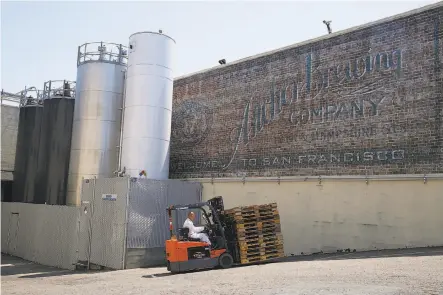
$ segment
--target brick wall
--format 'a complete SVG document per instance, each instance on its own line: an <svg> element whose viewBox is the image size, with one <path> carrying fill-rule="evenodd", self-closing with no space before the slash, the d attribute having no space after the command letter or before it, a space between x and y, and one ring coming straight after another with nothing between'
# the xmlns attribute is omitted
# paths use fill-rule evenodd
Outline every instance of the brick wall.
<svg viewBox="0 0 443 295"><path fill-rule="evenodd" d="M439 3L424 9L365 26L254 57L175 80L174 85L170 177L174 178L246 176L405 174L407 173L443 173L443 96L443 76L441 70L443 58L443 4Z"/></svg>

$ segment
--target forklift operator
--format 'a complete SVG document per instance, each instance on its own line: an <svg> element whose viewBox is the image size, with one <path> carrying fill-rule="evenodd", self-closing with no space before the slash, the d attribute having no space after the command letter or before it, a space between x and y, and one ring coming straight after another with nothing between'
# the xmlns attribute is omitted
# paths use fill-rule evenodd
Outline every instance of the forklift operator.
<svg viewBox="0 0 443 295"><path fill-rule="evenodd" d="M201 233L204 229L204 227L195 227L193 223L194 218L195 220L195 216L194 212L189 212L188 217L185 221L183 227L189 229L189 237L195 239L199 239L203 242L208 244L211 245L211 243L208 237L205 233Z"/></svg>

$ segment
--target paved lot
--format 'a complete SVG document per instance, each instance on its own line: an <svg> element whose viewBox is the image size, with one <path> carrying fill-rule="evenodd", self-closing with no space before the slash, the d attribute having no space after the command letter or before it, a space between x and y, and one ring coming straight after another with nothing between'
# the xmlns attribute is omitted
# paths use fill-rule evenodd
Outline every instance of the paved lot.
<svg viewBox="0 0 443 295"><path fill-rule="evenodd" d="M2 255L1 278L2 283L1 288L2 294L47 294L51 295L88 294L105 294L109 295L136 294L225 294L229 295L238 294L264 295L275 294L406 294L414 295L425 294L443 295L443 248L431 248L427 249L410 249L406 250L307 256L300 258L288 259L284 262L253 266L238 267L227 270L213 270L174 275L168 274L164 268L140 269L94 273L64 271L34 264L12 257Z"/></svg>

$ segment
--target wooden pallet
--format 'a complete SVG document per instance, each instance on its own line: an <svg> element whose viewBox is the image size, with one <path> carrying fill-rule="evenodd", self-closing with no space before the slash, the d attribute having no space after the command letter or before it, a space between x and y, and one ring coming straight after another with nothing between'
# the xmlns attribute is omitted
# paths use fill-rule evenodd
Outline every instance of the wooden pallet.
<svg viewBox="0 0 443 295"><path fill-rule="evenodd" d="M275 231L260 231L257 230L253 231L239 231L236 233L236 237L238 241L243 241L247 242L251 241L262 240L268 241L269 240L283 240L283 238L281 232Z"/></svg>
<svg viewBox="0 0 443 295"><path fill-rule="evenodd" d="M260 245L260 246L275 245L283 245L283 239L279 239L274 237L270 237L266 238L262 238L247 240L239 240L237 241L238 245L242 247Z"/></svg>
<svg viewBox="0 0 443 295"><path fill-rule="evenodd" d="M263 212L255 211L257 212L243 212L225 213L225 215L229 216L234 219L238 220L263 219L263 220L268 219L275 219L279 217L279 213L277 209L273 211Z"/></svg>
<svg viewBox="0 0 443 295"><path fill-rule="evenodd" d="M248 263L269 260L267 259L282 257L284 256L283 241L283 237L281 233L280 217L276 202L271 204L257 205L232 208L224 211L224 215L234 222L234 226L237 239L238 252L241 263Z"/></svg>
<svg viewBox="0 0 443 295"><path fill-rule="evenodd" d="M256 231L254 232L237 232L237 239L240 240L247 240L264 239L273 239L271 240L278 239L283 239L282 234L280 233L276 233L270 232L272 233L266 232L260 232Z"/></svg>
<svg viewBox="0 0 443 295"><path fill-rule="evenodd" d="M262 242L257 241L249 242L240 241L239 240L238 245L241 251L242 249L246 250L249 249L262 248L266 248L264 249L271 248L279 248L283 246L283 241L277 240L273 240L271 241L260 241Z"/></svg>
<svg viewBox="0 0 443 295"><path fill-rule="evenodd" d="M268 250L270 251L276 249L283 249L284 244L283 240L272 239L268 239L258 238L260 239L251 240L245 241L247 240L241 240L237 241L237 244L239 251L247 251L257 249L262 249L266 251Z"/></svg>
<svg viewBox="0 0 443 295"><path fill-rule="evenodd" d="M255 231L262 232L281 232L281 226L278 222L278 224L268 223L264 224L262 223L261 223L254 224L236 224L236 228L237 232L251 232Z"/></svg>
<svg viewBox="0 0 443 295"><path fill-rule="evenodd" d="M265 209L257 207L251 208L246 209L237 207L232 209L226 210L225 209L224 214L229 215L245 215L245 216L254 214L259 215L263 215L278 214L278 209L276 208L269 209Z"/></svg>
<svg viewBox="0 0 443 295"><path fill-rule="evenodd" d="M255 216L250 215L252 216L231 216L232 219L237 223L259 223L257 222L268 223L272 222L275 223L280 223L280 219L279 215L265 216L253 215Z"/></svg>
<svg viewBox="0 0 443 295"><path fill-rule="evenodd" d="M229 209L224 211L224 214L231 215L242 214L246 215L253 214L266 214L273 211L277 210L277 206L276 202L271 204L259 205L246 206Z"/></svg>
<svg viewBox="0 0 443 295"><path fill-rule="evenodd" d="M269 255L278 254L283 252L283 248L281 247L277 248L272 248L268 249L264 248L258 248L245 250L241 250L240 253L240 257L245 258L251 257L259 255Z"/></svg>
<svg viewBox="0 0 443 295"><path fill-rule="evenodd" d="M278 253L276 254L272 254L256 256L255 257L243 258L240 259L241 264L252 263L269 260L271 259L280 258L284 257L284 253Z"/></svg>
<svg viewBox="0 0 443 295"><path fill-rule="evenodd" d="M245 248L241 247L239 249L240 256L245 256L253 254L259 253L262 255L275 253L279 253L284 251L284 249L283 245L275 245L271 246L267 245L269 246L262 246L250 247L249 249L249 246Z"/></svg>

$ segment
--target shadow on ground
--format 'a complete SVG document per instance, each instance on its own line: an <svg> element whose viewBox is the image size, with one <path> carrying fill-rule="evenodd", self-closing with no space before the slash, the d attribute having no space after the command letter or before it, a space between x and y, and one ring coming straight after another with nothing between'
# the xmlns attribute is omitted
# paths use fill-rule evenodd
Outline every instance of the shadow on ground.
<svg viewBox="0 0 443 295"><path fill-rule="evenodd" d="M339 260L358 259L381 258L404 257L434 256L443 255L443 247L427 247L425 248L395 249L389 250L379 250L365 251L357 252L347 251L336 253L320 253L309 255L303 255L286 257L279 260L279 262L304 261L329 260Z"/></svg>
<svg viewBox="0 0 443 295"><path fill-rule="evenodd" d="M48 277L69 275L81 273L85 273L85 271L79 271L65 270L53 267L41 265L28 261L22 259L17 257L7 255L2 253L1 256L1 277L14 276L19 276L19 278L35 278ZM98 271L90 271L87 273L94 273Z"/></svg>
<svg viewBox="0 0 443 295"><path fill-rule="evenodd" d="M376 258L408 257L429 256L439 256L443 255L443 247L429 247L427 248L418 248L391 250L385 250L358 252L350 252L327 254L322 253L311 255L303 255L288 257L272 261L271 263L292 262L304 261L333 260L363 259ZM45 266L30 262L17 257L6 255L2 253L1 258L1 277L16 276L20 278L37 278L61 276L83 273L93 273L102 272L106 270L96 271L76 271L64 270L52 267ZM156 278L165 277L177 275L167 272L165 267L165 272L149 275L141 276L144 278ZM256 264L240 265L237 267L257 266L265 263L254 263ZM186 273L200 272L209 270L196 270Z"/></svg>
<svg viewBox="0 0 443 295"><path fill-rule="evenodd" d="M395 249L393 250L380 250L356 252L348 251L350 252L328 253L321 253L309 255L304 255L292 256L279 259L275 259L271 261L258 263L254 263L242 265L238 265L237 267L246 267L255 266L272 263L294 262L303 261L316 261L323 260L321 261L336 260L363 259L376 258L410 257L429 256L443 256L443 247L427 247L425 248ZM167 273L161 273L143 276L143 278L157 278L177 275L179 274ZM208 271L209 269L204 270L198 270L186 272L189 273Z"/></svg>

